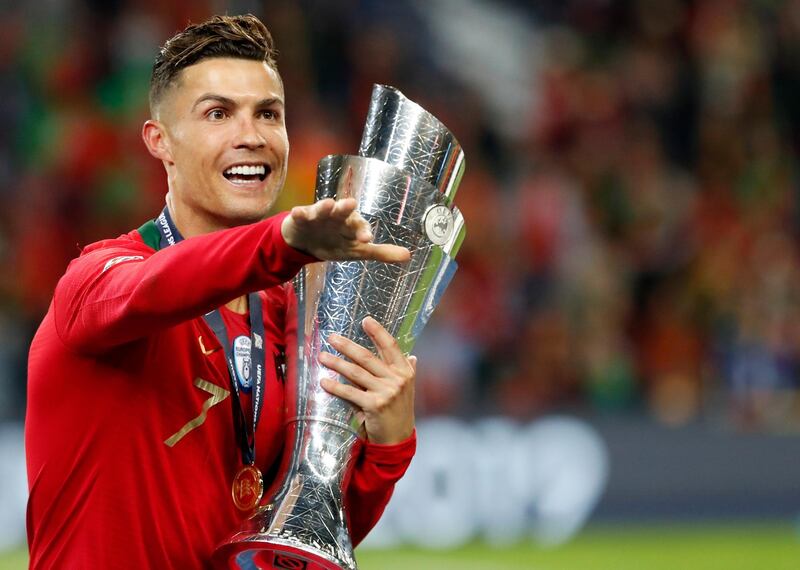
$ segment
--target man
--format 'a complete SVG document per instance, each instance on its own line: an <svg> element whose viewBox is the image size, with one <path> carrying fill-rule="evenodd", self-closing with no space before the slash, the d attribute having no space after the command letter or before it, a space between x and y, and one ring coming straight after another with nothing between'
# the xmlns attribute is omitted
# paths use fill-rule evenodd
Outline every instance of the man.
<svg viewBox="0 0 800 570"><path fill-rule="evenodd" d="M410 255L404 248L372 244L369 226L356 211L353 200L323 201L268 218L267 213L284 182L289 148L284 120L284 93L269 32L255 17L217 17L186 29L167 41L156 60L151 81L151 117L141 131L149 152L164 164L168 181L167 206L160 216L126 235L87 246L58 283L53 302L31 345L26 440L30 495L27 520L32 568L205 568L215 547L240 525L254 505L234 505L230 492L235 477L248 469L267 473L277 465L284 440L282 367L286 340L293 323L286 315L291 299L287 283L305 263L320 260L370 259L403 263ZM378 519L415 449L413 394L415 359L404 357L387 331L369 318L362 325L380 351L380 358L344 338L330 339L347 360L328 355L322 363L351 381L351 387L327 380L322 387L361 408L366 436L345 497L354 543L362 539ZM264 372L263 385L253 390L255 367Z"/></svg>

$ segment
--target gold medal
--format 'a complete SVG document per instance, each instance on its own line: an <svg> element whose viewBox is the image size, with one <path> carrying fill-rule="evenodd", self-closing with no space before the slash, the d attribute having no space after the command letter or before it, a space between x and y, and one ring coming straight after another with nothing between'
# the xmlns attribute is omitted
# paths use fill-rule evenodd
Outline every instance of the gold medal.
<svg viewBox="0 0 800 570"><path fill-rule="evenodd" d="M232 496L235 506L242 511L252 511L259 503L263 494L263 482L262 475L259 469L252 465L246 465L238 472L234 478L232 488Z"/></svg>

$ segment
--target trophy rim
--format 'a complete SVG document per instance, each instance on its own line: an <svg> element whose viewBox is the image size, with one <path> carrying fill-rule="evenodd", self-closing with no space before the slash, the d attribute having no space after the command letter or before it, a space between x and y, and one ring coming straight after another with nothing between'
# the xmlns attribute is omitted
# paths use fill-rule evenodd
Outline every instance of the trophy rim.
<svg viewBox="0 0 800 570"><path fill-rule="evenodd" d="M382 90L391 92L397 96L405 105L409 105L420 112L433 120L438 128L449 136L454 144L458 149L463 161L464 152L463 147L453 131L448 127L433 113L412 99L407 96L399 89L391 85L380 83L373 83L373 91L370 101L374 100L376 91Z"/></svg>
<svg viewBox="0 0 800 570"><path fill-rule="evenodd" d="M355 560L354 552L350 551L349 555L352 560L352 566L346 559L338 559L334 556L313 545L304 544L295 540L260 532L240 532L233 535L225 542L216 547L213 557L213 561L218 567L227 563L232 559L247 551L262 552L287 552L298 556L326 570L344 570L357 568Z"/></svg>

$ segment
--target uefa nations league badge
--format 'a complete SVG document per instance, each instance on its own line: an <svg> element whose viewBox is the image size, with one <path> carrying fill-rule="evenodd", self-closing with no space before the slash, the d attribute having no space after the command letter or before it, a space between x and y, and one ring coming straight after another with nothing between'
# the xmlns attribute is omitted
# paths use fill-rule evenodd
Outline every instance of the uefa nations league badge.
<svg viewBox="0 0 800 570"><path fill-rule="evenodd" d="M251 372L252 368L251 355L251 338L242 335L235 338L233 345L234 360L238 383L240 387L244 392L249 393L252 387L252 379Z"/></svg>
<svg viewBox="0 0 800 570"><path fill-rule="evenodd" d="M423 219L423 224L426 235L430 241L436 245L442 246L447 242L452 233L454 225L454 219L452 211L447 207L443 205L433 205L425 213Z"/></svg>

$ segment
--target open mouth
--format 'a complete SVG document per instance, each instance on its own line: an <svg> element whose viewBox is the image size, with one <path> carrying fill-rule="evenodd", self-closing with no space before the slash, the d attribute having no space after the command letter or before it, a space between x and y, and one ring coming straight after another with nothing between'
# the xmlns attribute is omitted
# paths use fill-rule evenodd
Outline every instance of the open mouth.
<svg viewBox="0 0 800 570"><path fill-rule="evenodd" d="M244 184L264 181L271 171L271 168L265 164L252 164L248 165L237 165L229 168L223 172L223 176L230 181L236 184Z"/></svg>

